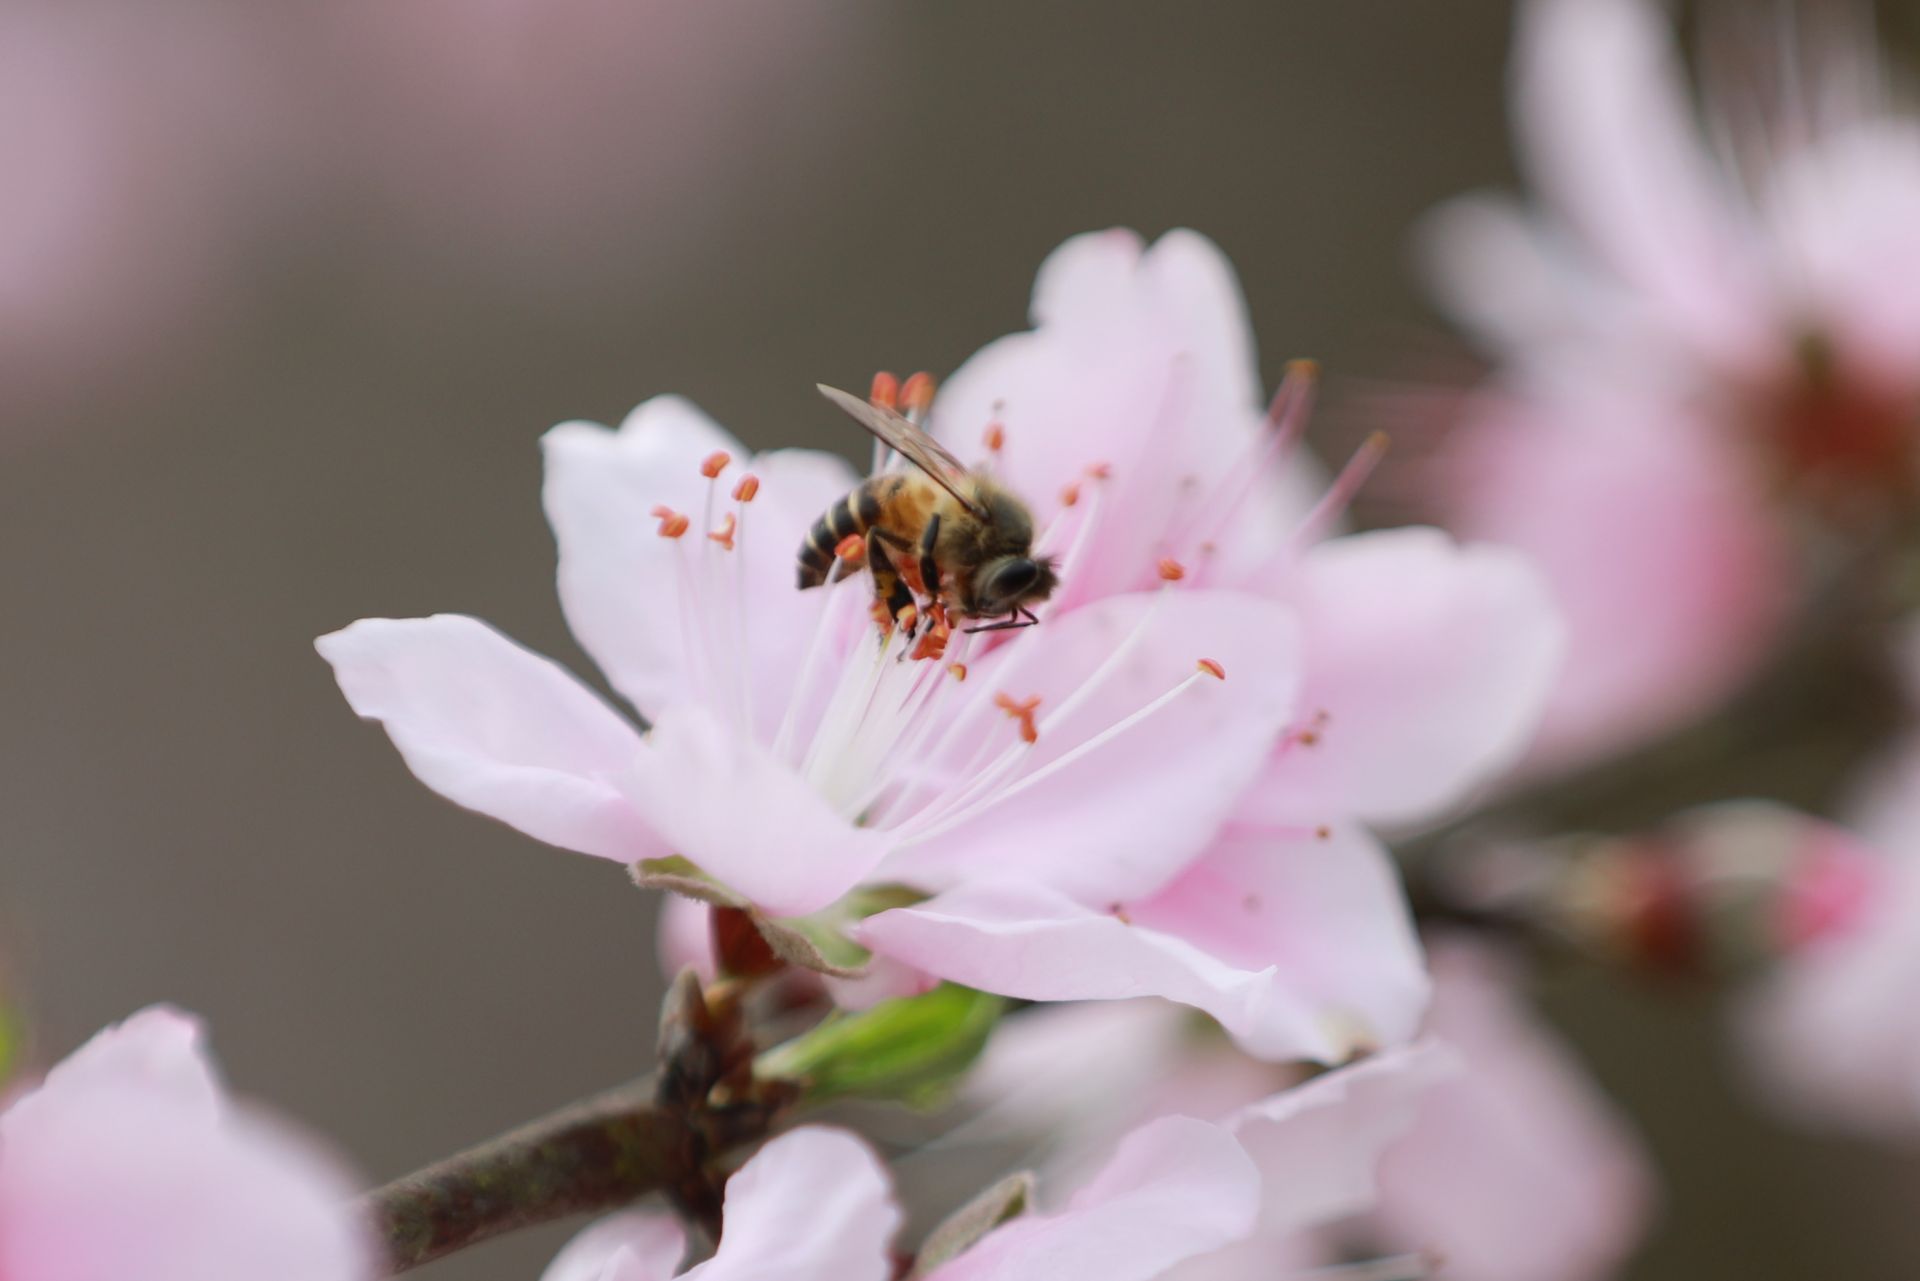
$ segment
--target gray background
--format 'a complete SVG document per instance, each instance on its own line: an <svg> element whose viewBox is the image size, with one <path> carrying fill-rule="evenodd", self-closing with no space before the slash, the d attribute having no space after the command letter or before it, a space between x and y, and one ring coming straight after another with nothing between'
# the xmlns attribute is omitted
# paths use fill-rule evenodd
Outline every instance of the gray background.
<svg viewBox="0 0 1920 1281"><path fill-rule="evenodd" d="M1406 229L1437 198L1511 176L1500 90L1509 13L1500 3L819 5L836 34L795 90L754 106L765 131L724 188L669 193L693 213L656 232L643 215L599 220L542 274L544 247L517 247L536 269L505 280L452 251L384 235L382 218L312 209L268 243L213 337L159 371L102 367L10 415L0 490L0 974L35 1019L41 1056L61 1054L94 1027L162 997L206 1013L234 1082L333 1135L371 1179L387 1178L646 1066L659 983L649 942L654 907L606 864L549 850L444 804L414 783L378 733L351 718L309 643L358 615L468 611L576 664L552 594L552 548L538 509L537 435L565 417L612 419L656 391L686 392L752 444L859 445L810 396L815 380L857 385L873 367L951 369L984 340L1021 326L1033 269L1069 233L1116 224L1204 229L1241 269L1270 378L1287 356L1316 354L1332 371L1334 410L1317 439L1340 440L1340 395L1446 349L1407 269ZM1710 1005L1589 979L1551 984L1549 1001L1647 1126L1670 1180L1664 1221L1633 1277L1896 1277L1920 1263L1916 1168L1903 1157L1787 1136L1755 1116L1730 1082ZM471 1253L421 1274L437 1281L531 1278L563 1234L549 1230ZM671 103L631 123L635 140L712 107Z"/></svg>

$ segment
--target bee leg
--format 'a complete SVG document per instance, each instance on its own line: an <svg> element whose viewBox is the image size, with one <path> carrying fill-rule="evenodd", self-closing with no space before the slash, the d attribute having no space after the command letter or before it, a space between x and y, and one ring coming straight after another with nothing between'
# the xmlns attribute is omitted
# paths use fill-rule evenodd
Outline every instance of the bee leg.
<svg viewBox="0 0 1920 1281"><path fill-rule="evenodd" d="M867 563L873 580L876 600L883 604L889 618L896 622L917 612L912 594L897 569L885 546L885 534L875 527L867 532ZM909 625L909 636L913 631Z"/></svg>
<svg viewBox="0 0 1920 1281"><path fill-rule="evenodd" d="M930 606L939 601L941 592L941 574L934 554L941 525L941 517L936 513L929 518L918 541L919 572Z"/></svg>

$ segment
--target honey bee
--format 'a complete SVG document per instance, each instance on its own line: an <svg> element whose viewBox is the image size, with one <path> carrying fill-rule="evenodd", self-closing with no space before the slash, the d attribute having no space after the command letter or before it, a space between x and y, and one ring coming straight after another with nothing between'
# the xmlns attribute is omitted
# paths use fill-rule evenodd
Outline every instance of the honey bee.
<svg viewBox="0 0 1920 1281"><path fill-rule="evenodd" d="M1001 619L968 631L992 631L1028 626L1039 621L1028 606L1046 600L1058 584L1053 559L1032 555L1033 521L1026 504L985 473L968 469L915 422L890 408L823 385L819 391L915 468L874 474L828 510L811 528L798 555L798 587L806 590L865 565L872 576L877 610L911 629L922 616L906 576L916 573L928 604L941 607L949 619ZM858 535L864 543L846 544Z"/></svg>

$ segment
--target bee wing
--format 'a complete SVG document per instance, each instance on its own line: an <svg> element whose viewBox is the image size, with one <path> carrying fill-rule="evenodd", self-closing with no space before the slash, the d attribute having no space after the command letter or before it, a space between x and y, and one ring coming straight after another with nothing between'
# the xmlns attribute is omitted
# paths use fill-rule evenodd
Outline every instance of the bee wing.
<svg viewBox="0 0 1920 1281"><path fill-rule="evenodd" d="M990 519L987 511L963 492L962 485L967 475L967 468L926 431L896 412L877 406L843 391L822 384L817 386L822 395L851 416L884 444L900 454L949 492L971 515L982 520Z"/></svg>

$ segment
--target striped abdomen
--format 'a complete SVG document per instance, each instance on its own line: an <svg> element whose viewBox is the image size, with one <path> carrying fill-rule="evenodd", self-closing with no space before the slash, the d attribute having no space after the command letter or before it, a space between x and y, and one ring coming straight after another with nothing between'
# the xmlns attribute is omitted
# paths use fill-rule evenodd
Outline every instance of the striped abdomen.
<svg viewBox="0 0 1920 1281"><path fill-rule="evenodd" d="M897 484L899 476L871 477L837 502L813 524L801 546L798 557L798 588L805 589L824 584L834 563L836 549L847 536L863 534L881 518L882 500L877 487L887 484Z"/></svg>

